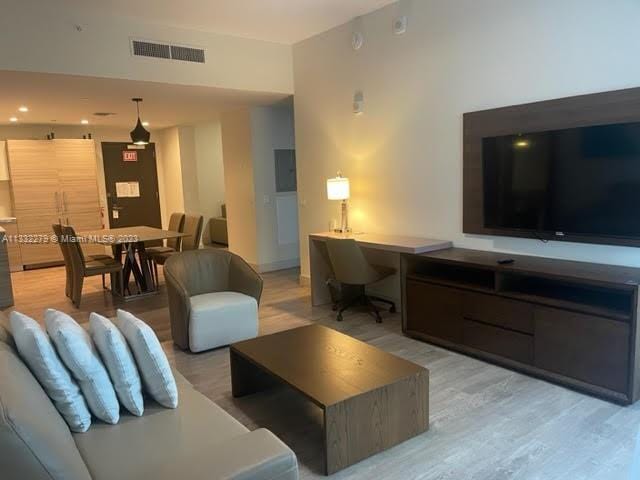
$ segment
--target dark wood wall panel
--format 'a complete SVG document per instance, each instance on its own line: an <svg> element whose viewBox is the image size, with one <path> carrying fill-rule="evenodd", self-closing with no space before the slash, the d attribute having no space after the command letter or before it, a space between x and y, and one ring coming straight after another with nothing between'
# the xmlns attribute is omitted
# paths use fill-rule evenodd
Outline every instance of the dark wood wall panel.
<svg viewBox="0 0 640 480"><path fill-rule="evenodd" d="M495 235L504 235L504 232L484 227L483 202L482 156L482 139L486 137L590 126L604 124L635 122L640 121L640 87L622 90L578 96L468 113L464 114L463 151L463 232L470 234ZM554 240L621 245L640 246L640 242L627 239L596 239L592 237L568 236ZM510 232L509 236L517 237L536 238L536 236L526 232Z"/></svg>

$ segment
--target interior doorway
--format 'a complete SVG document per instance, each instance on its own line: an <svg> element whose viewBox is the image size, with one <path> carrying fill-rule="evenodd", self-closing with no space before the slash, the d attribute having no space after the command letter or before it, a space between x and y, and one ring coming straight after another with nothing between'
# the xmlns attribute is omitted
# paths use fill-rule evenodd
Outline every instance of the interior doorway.
<svg viewBox="0 0 640 480"><path fill-rule="evenodd" d="M111 228L116 228L136 226L147 226L161 228L161 218L155 148L155 143L150 143L143 148L126 143L118 142L102 142L102 149L109 224Z"/></svg>

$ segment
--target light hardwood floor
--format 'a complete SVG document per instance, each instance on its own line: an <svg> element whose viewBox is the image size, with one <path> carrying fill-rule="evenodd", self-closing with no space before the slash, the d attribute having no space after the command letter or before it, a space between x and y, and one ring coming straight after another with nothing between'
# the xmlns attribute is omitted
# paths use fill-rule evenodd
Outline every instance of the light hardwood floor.
<svg viewBox="0 0 640 480"><path fill-rule="evenodd" d="M378 325L365 313L346 314L344 323L336 323L330 308L311 308L309 288L298 286L296 270L265 274L265 290L260 310L260 333L265 334L314 322L330 326L385 350L425 366L430 369L430 429L427 433L333 475L335 479L525 480L628 480L640 423L640 406L621 407L430 345L404 337L401 333L399 315L385 315L383 324ZM80 321L85 321L92 309L112 316L115 307L129 309L151 324L162 340L171 361L198 389L251 429L266 427L275 433L297 453L303 479L322 478L321 415L317 408L290 390L279 389L239 399L231 397L228 348L197 355L188 354L175 349L171 344L164 288L158 296L115 305L108 293L101 290L99 277L87 282L81 311L74 309L63 293L64 271L60 268L13 273L16 308L41 319L44 307L58 308L70 313Z"/></svg>

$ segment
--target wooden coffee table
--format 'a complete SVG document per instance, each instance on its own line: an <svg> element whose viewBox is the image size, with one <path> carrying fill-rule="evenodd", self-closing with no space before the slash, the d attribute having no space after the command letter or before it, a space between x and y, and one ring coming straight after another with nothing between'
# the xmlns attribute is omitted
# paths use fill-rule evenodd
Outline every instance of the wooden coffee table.
<svg viewBox="0 0 640 480"><path fill-rule="evenodd" d="M329 475L428 430L429 370L331 329L317 325L310 325L233 344L230 349L233 397L239 397L254 393L280 383L284 383L296 389L322 409L324 414L325 471Z"/></svg>

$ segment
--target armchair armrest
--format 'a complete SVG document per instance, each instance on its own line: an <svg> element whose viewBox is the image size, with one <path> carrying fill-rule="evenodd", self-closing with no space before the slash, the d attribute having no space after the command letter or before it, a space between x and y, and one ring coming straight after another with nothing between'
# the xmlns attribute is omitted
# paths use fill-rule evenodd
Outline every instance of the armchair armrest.
<svg viewBox="0 0 640 480"><path fill-rule="evenodd" d="M211 450L211 478L222 479L245 480L298 480L298 468L296 456L287 446L268 430L264 429L259 429L215 445Z"/></svg>
<svg viewBox="0 0 640 480"><path fill-rule="evenodd" d="M189 348L189 321L191 305L190 302L190 296L184 284L166 268L164 273L169 303L170 320L172 335L175 344L185 350Z"/></svg>
<svg viewBox="0 0 640 480"><path fill-rule="evenodd" d="M259 274L247 263L240 257L234 255L231 260L229 271L229 289L236 292L242 293L255 298L258 304L259 304L263 288L263 281Z"/></svg>

